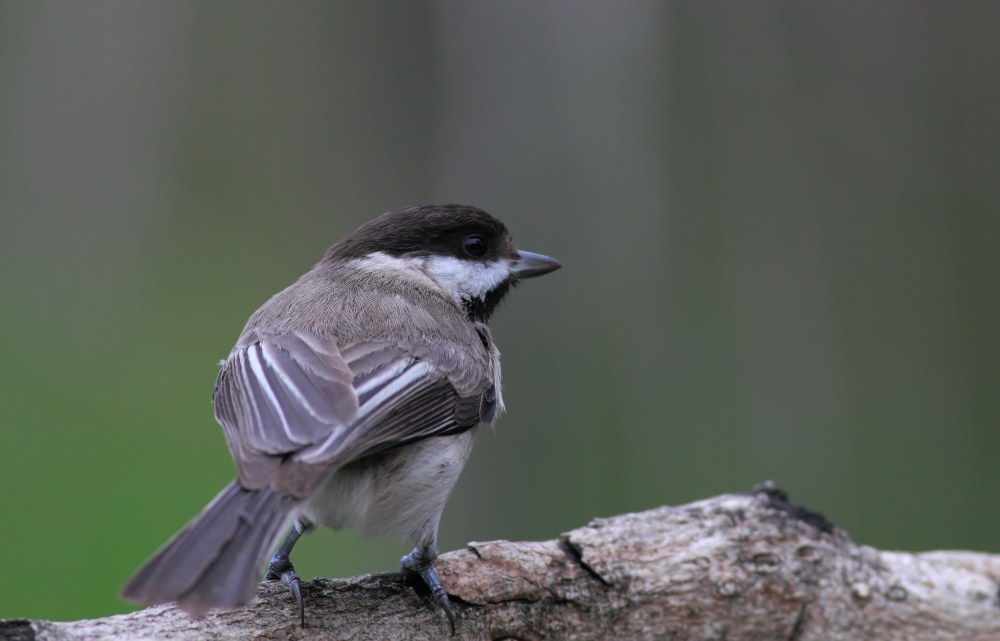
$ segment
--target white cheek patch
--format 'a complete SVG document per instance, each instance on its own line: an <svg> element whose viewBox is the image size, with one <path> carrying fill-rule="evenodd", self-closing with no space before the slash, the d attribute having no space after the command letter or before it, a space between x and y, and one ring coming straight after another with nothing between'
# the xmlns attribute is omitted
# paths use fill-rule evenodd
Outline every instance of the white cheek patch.
<svg viewBox="0 0 1000 641"><path fill-rule="evenodd" d="M495 289L510 277L510 261L506 259L487 262L471 261L452 257L432 256L424 259L423 269L426 274L438 283L440 287L457 299L484 299L489 292Z"/></svg>
<svg viewBox="0 0 1000 641"><path fill-rule="evenodd" d="M388 271L397 273L405 278L438 288L460 303L464 299L476 298L481 300L510 277L511 271L511 263L509 259L487 262L465 260L454 257L436 256L422 256L394 257L382 252L375 252L354 262L355 266L370 271Z"/></svg>
<svg viewBox="0 0 1000 641"><path fill-rule="evenodd" d="M423 270L424 259L413 257L402 258L392 256L383 252L374 252L362 258L351 261L352 266L362 270L378 273L394 273L407 280L417 282L425 286L436 286L436 284Z"/></svg>

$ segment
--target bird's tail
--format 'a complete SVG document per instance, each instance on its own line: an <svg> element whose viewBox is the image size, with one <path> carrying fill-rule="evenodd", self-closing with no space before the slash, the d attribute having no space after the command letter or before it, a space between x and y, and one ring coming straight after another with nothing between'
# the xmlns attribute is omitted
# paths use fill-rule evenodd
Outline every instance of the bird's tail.
<svg viewBox="0 0 1000 641"><path fill-rule="evenodd" d="M157 552L130 580L121 593L122 598L131 602L148 605L173 602L192 615L199 615L211 609L228 609L243 605L252 600L266 556L284 529L291 523L295 502L293 498L273 491L268 488L253 490L244 489L237 481L233 481L194 519Z"/></svg>

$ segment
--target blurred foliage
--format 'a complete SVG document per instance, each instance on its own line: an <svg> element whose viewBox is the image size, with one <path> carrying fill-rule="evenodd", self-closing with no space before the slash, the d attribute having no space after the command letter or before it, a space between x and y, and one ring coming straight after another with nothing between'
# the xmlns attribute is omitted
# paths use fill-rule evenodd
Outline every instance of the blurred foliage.
<svg viewBox="0 0 1000 641"><path fill-rule="evenodd" d="M1000 393L998 214L1000 210L1000 4L969 3L548 2L350 3L39 2L3 4L0 26L0 320L6 340L0 376L0 568L0 617L80 618L127 610L115 597L126 577L228 481L233 469L208 401L217 366L253 309L308 268L329 244L383 210L420 202L458 201L482 206L507 222L520 246L560 257L564 270L518 288L494 324L504 356L508 415L481 441L444 517L442 548L492 538L549 538L598 516L739 491L770 477L865 543L894 549L966 548L996 551ZM393 570L405 545L322 532L303 540L295 560L304 577Z"/></svg>

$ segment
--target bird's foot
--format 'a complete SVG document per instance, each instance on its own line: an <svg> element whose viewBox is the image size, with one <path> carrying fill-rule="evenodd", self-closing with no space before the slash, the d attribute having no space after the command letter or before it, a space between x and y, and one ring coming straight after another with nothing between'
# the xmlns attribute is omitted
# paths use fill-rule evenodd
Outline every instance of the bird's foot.
<svg viewBox="0 0 1000 641"><path fill-rule="evenodd" d="M266 581L275 581L280 579L282 582L290 591L295 598L299 609L300 619L300 626L304 628L304 603L301 590L301 581L297 575L291 562L287 556L283 557L276 553L270 560L265 578Z"/></svg>
<svg viewBox="0 0 1000 641"><path fill-rule="evenodd" d="M449 622L452 635L455 635L455 626L456 620L449 601L448 596L443 588L433 563L437 556L436 551L432 546L422 548L416 548L409 554L403 557L400 562L402 570L414 572L418 574L429 589L434 602L445 612Z"/></svg>

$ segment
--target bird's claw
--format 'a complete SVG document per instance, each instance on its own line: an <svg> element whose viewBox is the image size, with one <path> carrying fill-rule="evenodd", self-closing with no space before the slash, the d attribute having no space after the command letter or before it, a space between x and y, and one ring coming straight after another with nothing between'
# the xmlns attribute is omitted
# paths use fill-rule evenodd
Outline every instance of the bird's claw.
<svg viewBox="0 0 1000 641"><path fill-rule="evenodd" d="M288 570L281 575L281 580L289 589L295 597L299 609L300 617L300 627L304 627L304 604L301 589L301 581L294 570Z"/></svg>
<svg viewBox="0 0 1000 641"><path fill-rule="evenodd" d="M297 575L291 563L287 558L283 559L275 555L269 564L265 580L270 581L280 580L289 590L295 598L298 606L300 617L300 627L304 627L304 603L301 588L301 580Z"/></svg>
<svg viewBox="0 0 1000 641"><path fill-rule="evenodd" d="M452 636L456 633L456 619L447 594L441 583L433 563L436 555L432 549L425 552L415 548L411 553L401 558L401 567L404 572L409 571L417 573L429 589L432 597L435 602L445 613L449 622Z"/></svg>

